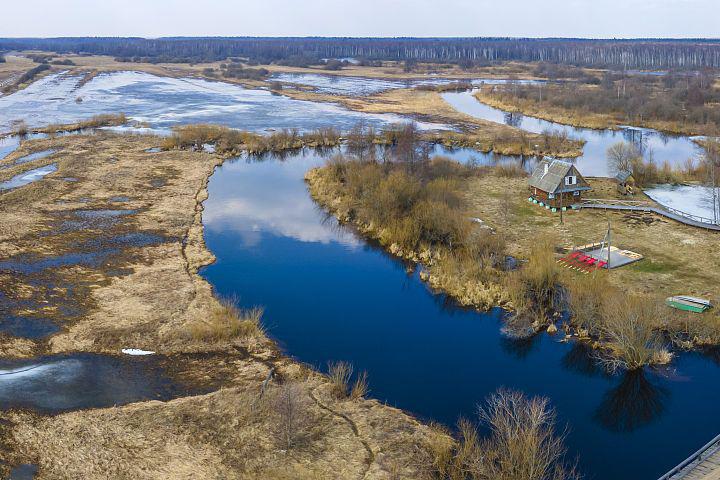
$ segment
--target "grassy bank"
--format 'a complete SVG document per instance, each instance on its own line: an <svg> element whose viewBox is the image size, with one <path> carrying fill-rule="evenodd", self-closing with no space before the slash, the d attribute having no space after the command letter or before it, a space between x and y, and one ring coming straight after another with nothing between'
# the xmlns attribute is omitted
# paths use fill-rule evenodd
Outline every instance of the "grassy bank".
<svg viewBox="0 0 720 480"><path fill-rule="evenodd" d="M592 84L580 82L537 85L501 85L484 87L476 95L479 100L497 108L519 112L548 120L579 127L605 129L628 124L651 128L670 133L689 135L717 135L720 127L720 109L718 103L720 92L714 85L714 79L703 74L690 78L685 76L669 74L663 77L614 75L607 72Z"/></svg>
<svg viewBox="0 0 720 480"><path fill-rule="evenodd" d="M308 172L306 179L314 199L344 222L353 224L364 234L377 240L391 253L422 265L422 276L432 287L449 293L462 304L484 309L499 305L514 311L505 328L507 335L527 336L547 327L587 341L595 347L598 361L610 369L635 369L647 364L668 363L674 350L714 344L720 336L720 318L714 312L692 317L669 309L662 304L665 297L682 293L718 299L718 263L712 253L717 235L648 215L614 213L566 212L561 225L557 215L527 203L526 180L521 173L488 168L469 169L439 157L421 165L400 161L382 164L345 158L335 158L325 167ZM607 225L607 216L611 220L615 244L647 256L641 263L609 272L601 270L588 277L557 265L558 251L602 239ZM595 179L590 182L600 198L617 196L610 180ZM521 260L521 268L510 272L503 267L506 253ZM558 321L557 311L571 312L570 321ZM665 239L660 246L656 238Z"/></svg>
<svg viewBox="0 0 720 480"><path fill-rule="evenodd" d="M241 309L233 299L215 299L210 285L196 272L214 260L203 241L202 204L207 197L208 178L223 161L223 155L184 149L151 153L164 139L152 136L120 135L103 131L90 135L61 136L25 142L0 163L7 166L28 153L51 149L57 153L13 168L32 168L54 161L58 172L21 188L0 194L0 257L20 261L37 258L52 258L84 248L112 244L119 236L152 234L164 239L157 244L124 246L97 264L57 265L35 273L17 274L0 271L0 291L7 314L44 316L62 328L49 338L30 340L0 334L0 352L3 357L30 357L67 352L83 352L119 355L120 349L130 347L152 350L171 379L211 392L163 402L142 401L128 405L43 415L27 411L0 411L0 474L6 477L12 465L37 464L37 478L172 478L186 474L199 478L286 479L454 479L473 464L473 478L486 478L477 461L487 452L494 452L482 469L512 473L512 466L497 463L509 445L526 446L528 438L540 440L529 452L544 455L546 445L557 446L562 454L562 436L557 434L547 400L500 392L487 400L486 425L503 425L539 405L544 427L539 433L525 424L484 438L465 422L461 439L440 426L423 424L402 411L366 397L372 379L343 362L333 362L325 375L284 356L264 334L261 308ZM82 212L121 210L128 212L115 221L73 226ZM537 465L543 469L563 467L561 454ZM436 196L423 200L445 203L443 182L437 181ZM47 285L63 285L68 289L58 292ZM2 180L16 171L3 169ZM510 406L506 412L496 406Z"/></svg>

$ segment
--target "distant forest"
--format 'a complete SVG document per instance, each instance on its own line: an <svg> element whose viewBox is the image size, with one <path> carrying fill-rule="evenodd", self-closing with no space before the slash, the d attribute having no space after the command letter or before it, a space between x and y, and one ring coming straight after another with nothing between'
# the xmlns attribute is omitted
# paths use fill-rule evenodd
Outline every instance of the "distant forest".
<svg viewBox="0 0 720 480"><path fill-rule="evenodd" d="M720 40L696 39L678 40L660 39L612 40L567 39L481 38L300 38L219 37L200 38L169 37L157 39L129 38L92 38L0 39L0 51L37 49L65 53L80 53L109 55L127 61L182 62L195 62L222 60L232 57L248 58L254 63L268 63L291 59L305 59L302 63L323 58L353 57L358 59L379 60L444 62L470 66L508 60L553 62L572 65L629 69L694 69L720 67Z"/></svg>

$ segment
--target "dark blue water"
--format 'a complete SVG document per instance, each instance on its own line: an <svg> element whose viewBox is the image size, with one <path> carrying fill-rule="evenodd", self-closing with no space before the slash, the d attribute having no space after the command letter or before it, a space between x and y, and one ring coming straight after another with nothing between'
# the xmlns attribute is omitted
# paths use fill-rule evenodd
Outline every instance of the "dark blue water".
<svg viewBox="0 0 720 480"><path fill-rule="evenodd" d="M581 346L558 342L559 338L543 335L519 342L502 337L499 330L502 313L498 311L482 314L458 308L441 295L433 295L404 264L368 244L324 215L309 198L303 179L306 170L324 161L313 153L303 152L282 161L249 162L243 159L225 164L211 178L204 216L207 244L218 260L202 272L220 295L238 295L243 306L264 305L266 327L287 353L324 371L329 360L351 361L357 371L368 370L372 396L420 416L453 425L460 416L475 418L478 403L501 386L551 398L561 422L571 428L566 444L588 478L609 479L655 479L720 432L720 418L716 413L716 399L720 393L720 370L712 361L698 354L683 355L668 372L609 376L597 370Z"/></svg>
<svg viewBox="0 0 720 480"><path fill-rule="evenodd" d="M59 326L47 318L43 318L3 314L0 318L0 332L16 337L35 339L43 338L58 332L60 330Z"/></svg>
<svg viewBox="0 0 720 480"><path fill-rule="evenodd" d="M85 353L57 355L28 360L0 360L0 410L17 408L30 409L47 413L54 413L85 408L99 408L145 400L167 400L188 394L189 390L171 381L154 358L136 357L129 358Z"/></svg>

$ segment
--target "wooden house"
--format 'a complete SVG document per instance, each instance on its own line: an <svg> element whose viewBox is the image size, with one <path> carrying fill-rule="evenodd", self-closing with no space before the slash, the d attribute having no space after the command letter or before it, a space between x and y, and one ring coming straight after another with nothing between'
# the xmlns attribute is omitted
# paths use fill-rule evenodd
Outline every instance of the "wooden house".
<svg viewBox="0 0 720 480"><path fill-rule="evenodd" d="M562 207L567 207L580 201L583 193L592 189L572 163L555 159L544 159L538 165L530 177L529 184L531 195L538 201L555 208Z"/></svg>

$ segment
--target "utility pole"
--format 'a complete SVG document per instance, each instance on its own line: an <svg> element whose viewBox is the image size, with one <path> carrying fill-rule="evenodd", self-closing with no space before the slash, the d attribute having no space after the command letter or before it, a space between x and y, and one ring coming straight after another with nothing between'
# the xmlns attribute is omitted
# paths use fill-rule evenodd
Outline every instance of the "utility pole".
<svg viewBox="0 0 720 480"><path fill-rule="evenodd" d="M610 264L611 242L611 228L609 214L608 216L608 228L606 238L607 236L607 253L608 251L606 268L610 271Z"/></svg>
<svg viewBox="0 0 720 480"><path fill-rule="evenodd" d="M560 195L560 224L564 224L563 217L563 193L561 190Z"/></svg>

